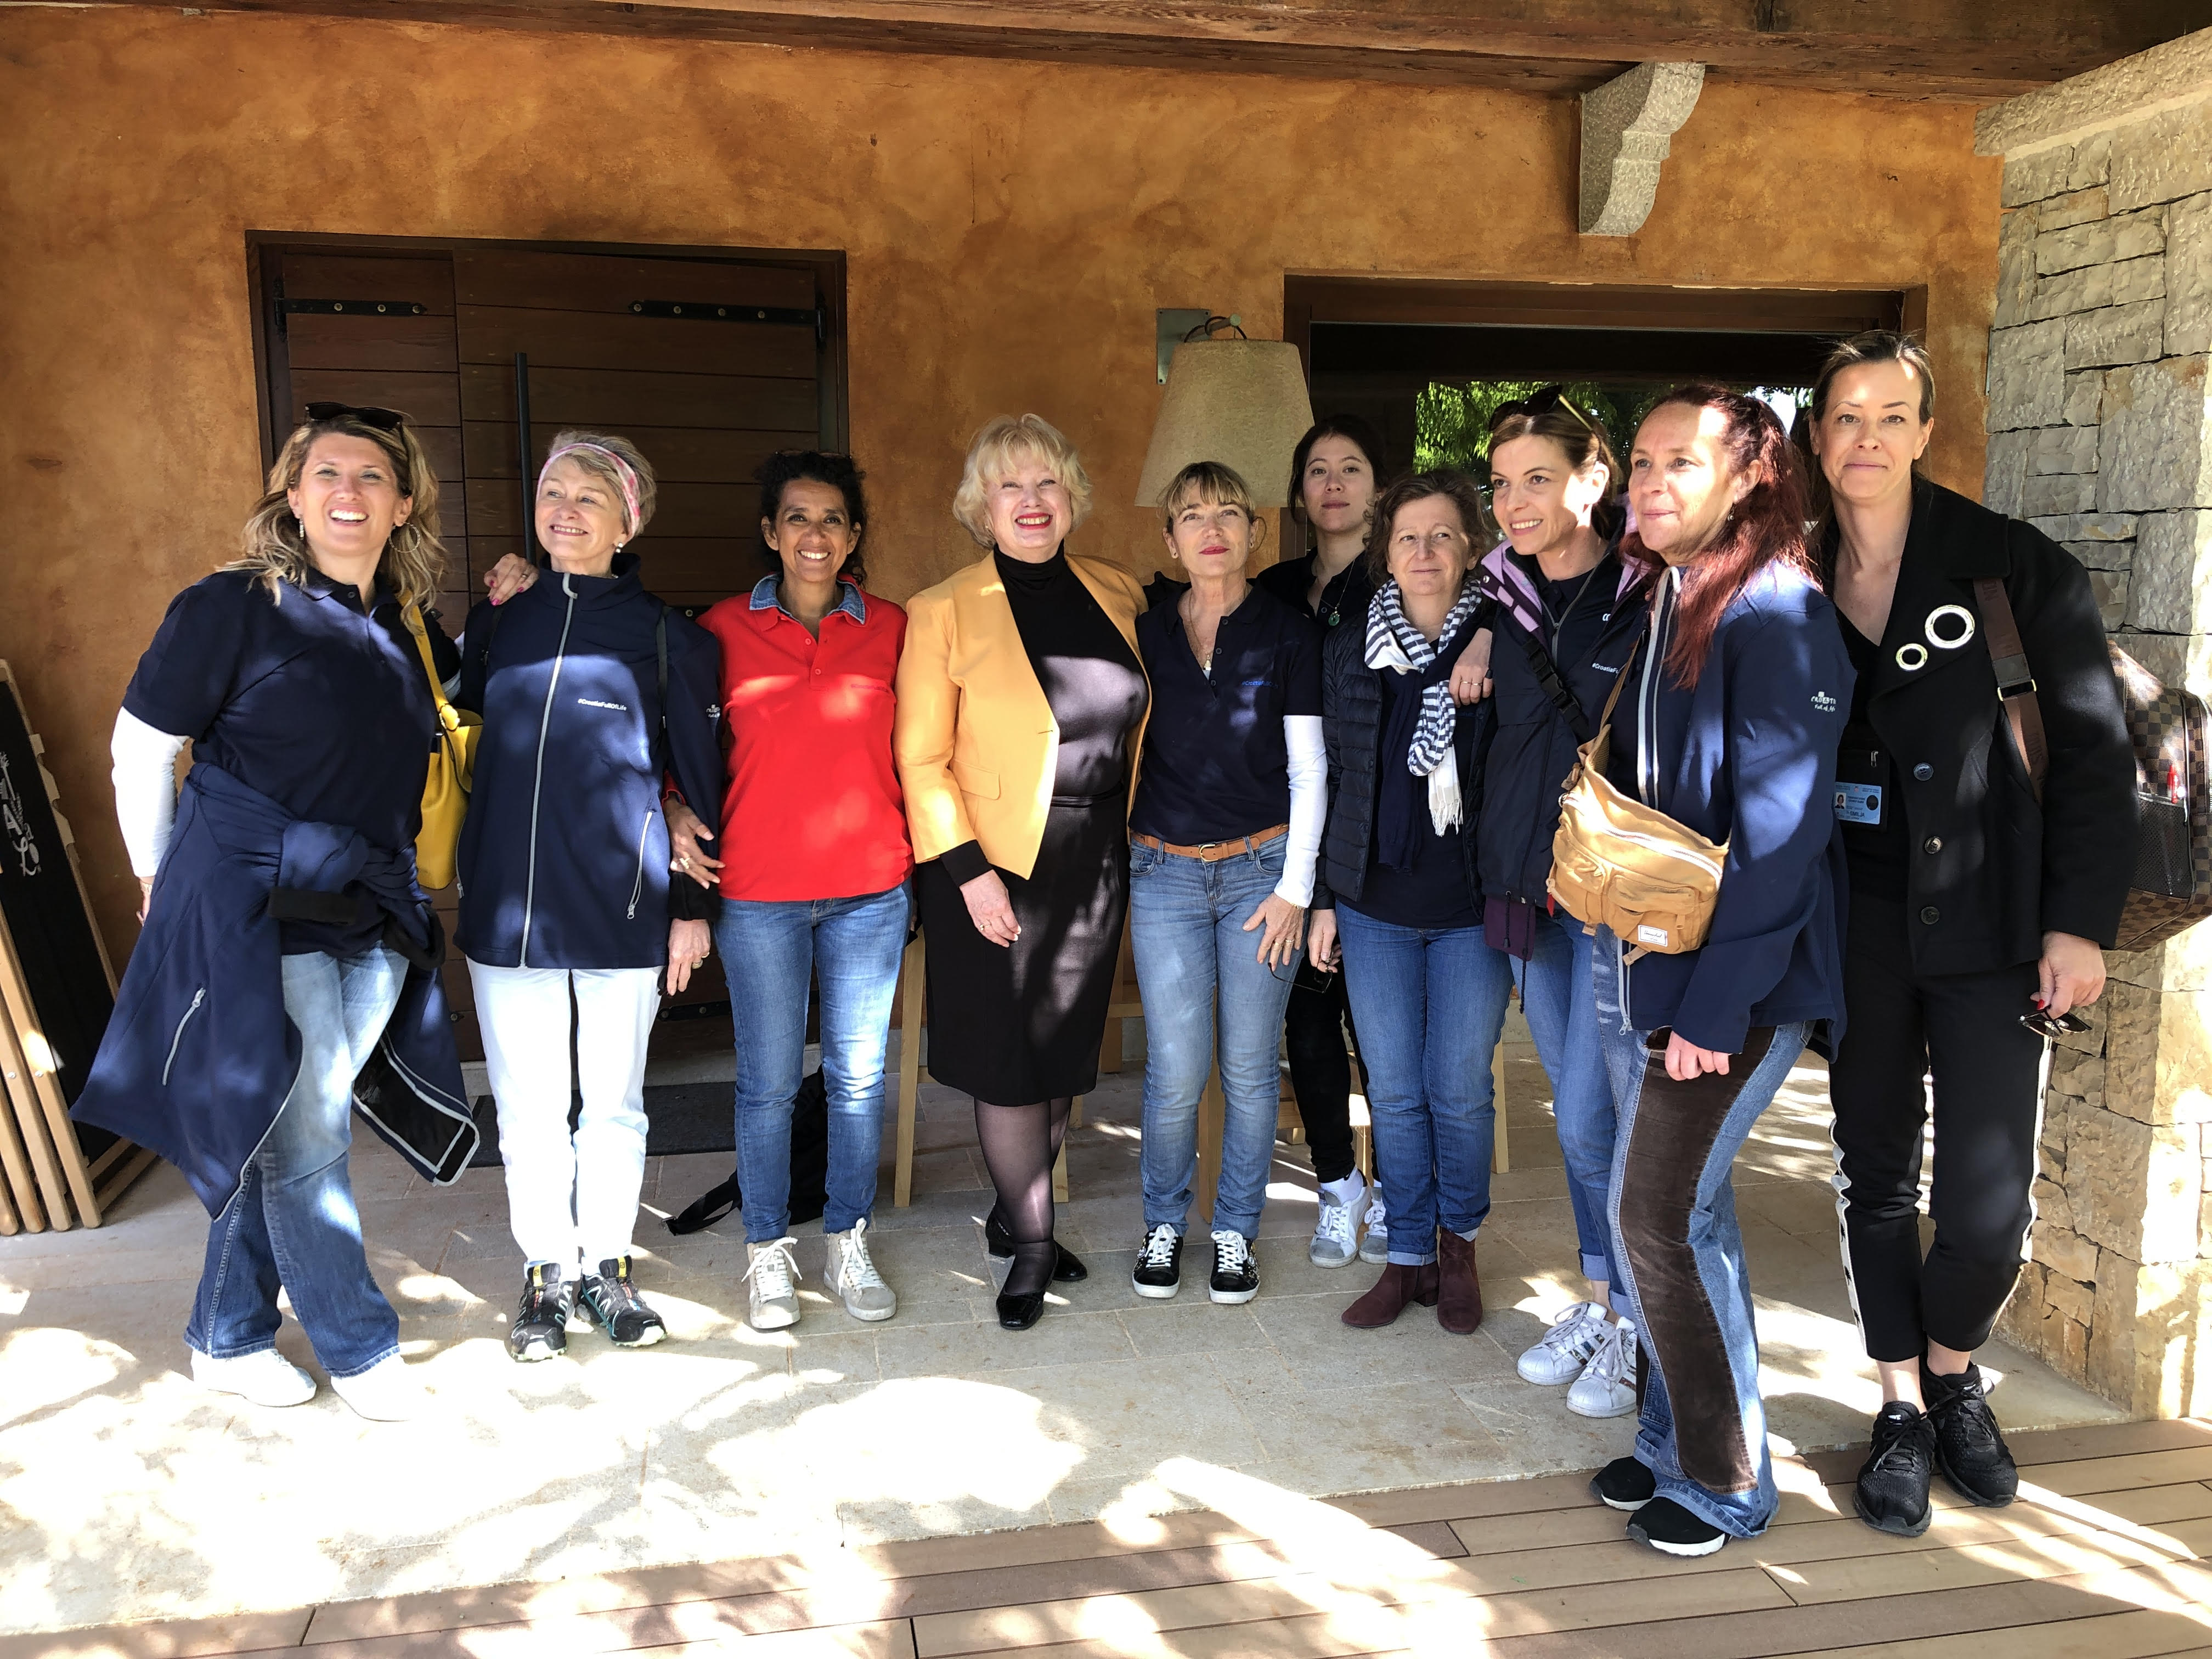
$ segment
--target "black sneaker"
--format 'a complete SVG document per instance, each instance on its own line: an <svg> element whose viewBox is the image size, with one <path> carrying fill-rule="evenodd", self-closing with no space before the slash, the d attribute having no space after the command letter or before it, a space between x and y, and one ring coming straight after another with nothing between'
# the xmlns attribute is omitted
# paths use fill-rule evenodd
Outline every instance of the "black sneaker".
<svg viewBox="0 0 2212 1659"><path fill-rule="evenodd" d="M1614 1459L1591 1479L1590 1492L1609 1507L1624 1511L1636 1512L1652 1501L1656 1491L1656 1477L1650 1469L1632 1455Z"/></svg>
<svg viewBox="0 0 2212 1659"><path fill-rule="evenodd" d="M598 1273L584 1275L580 1293L583 1304L599 1322L617 1347L633 1347L653 1345L667 1335L664 1320L645 1303L632 1283L630 1258L627 1255L601 1261Z"/></svg>
<svg viewBox="0 0 2212 1659"><path fill-rule="evenodd" d="M1925 1533L1930 1523L1929 1489L1936 1440L1935 1425L1926 1415L1906 1401L1887 1402L1873 1423L1870 1455L1857 1476L1854 1496L1855 1509L1862 1519L1876 1529L1899 1536L1917 1537Z"/></svg>
<svg viewBox="0 0 2212 1659"><path fill-rule="evenodd" d="M1215 1250L1214 1266L1209 1281L1209 1297L1215 1304L1235 1304L1248 1303L1258 1295L1260 1281L1256 1261L1249 1242L1233 1230L1216 1230L1212 1235Z"/></svg>
<svg viewBox="0 0 2212 1659"><path fill-rule="evenodd" d="M2014 1502L2018 1486L2018 1471L1985 1398L1978 1367L1971 1362L1962 1375L1939 1376L1923 1370L1923 1396L1928 1402L1927 1414L1934 1427L1936 1465L1959 1494L1978 1506L2001 1507Z"/></svg>
<svg viewBox="0 0 2212 1659"><path fill-rule="evenodd" d="M508 1333L507 1342L511 1356L519 1362L529 1363L552 1358L565 1352L566 1324L574 1305L576 1288L573 1281L564 1279L558 1264L539 1263L527 1267L522 1296Z"/></svg>
<svg viewBox="0 0 2212 1659"><path fill-rule="evenodd" d="M1655 1498L1638 1509L1626 1528L1627 1535L1667 1554L1680 1557L1702 1557L1719 1551L1728 1540L1728 1534L1669 1498Z"/></svg>
<svg viewBox="0 0 2212 1659"><path fill-rule="evenodd" d="M1154 1299L1168 1299L1176 1296L1180 1283L1180 1265L1183 1240L1170 1225L1163 1223L1150 1231L1138 1253L1133 1275L1133 1287L1137 1296Z"/></svg>

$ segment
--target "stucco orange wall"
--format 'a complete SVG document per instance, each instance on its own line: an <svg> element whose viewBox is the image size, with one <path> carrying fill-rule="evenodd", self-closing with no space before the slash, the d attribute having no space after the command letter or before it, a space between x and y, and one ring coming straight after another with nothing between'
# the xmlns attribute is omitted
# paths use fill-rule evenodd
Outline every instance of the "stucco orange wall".
<svg viewBox="0 0 2212 1659"><path fill-rule="evenodd" d="M11 111L0 270L1 653L12 661L46 738L110 940L128 941L135 894L112 817L104 744L122 687L170 595L227 556L259 471L244 234L248 230L844 249L848 255L852 445L872 476L871 568L884 591L901 597L975 556L945 507L967 434L994 411L1038 410L1083 446L1102 503L1079 541L1148 568L1159 545L1149 516L1129 506L1155 409L1154 307L1205 305L1240 314L1255 337L1279 334L1285 272L1744 286L1924 288L1945 405L1930 461L1939 478L1978 490L1982 463L1980 385L1995 284L1998 163L1972 156L1972 110L1712 83L1678 136L1650 224L1634 239L1586 240L1574 234L1574 105L1511 94L550 35L227 15L12 9L0 18L0 106Z"/></svg>

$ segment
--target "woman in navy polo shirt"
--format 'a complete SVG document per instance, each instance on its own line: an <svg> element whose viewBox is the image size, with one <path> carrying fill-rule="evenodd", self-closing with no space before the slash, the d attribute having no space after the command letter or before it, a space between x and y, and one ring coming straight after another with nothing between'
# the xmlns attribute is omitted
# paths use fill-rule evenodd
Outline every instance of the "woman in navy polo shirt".
<svg viewBox="0 0 2212 1659"><path fill-rule="evenodd" d="M469 618L461 705L481 709L485 722L460 848L459 943L468 960L497 1112L513 1232L525 1256L524 1285L507 1342L515 1360L539 1361L564 1352L567 1320L580 1299L618 1346L658 1342L666 1328L631 1283L631 1242L647 1151L643 1073L663 978L672 994L708 953L713 901L690 881L672 883L661 784L672 773L688 799L714 811L722 775L715 742L716 651L711 638L643 587L637 554L625 550L653 512L654 476L634 446L621 438L569 431L556 435L536 488L535 530L552 563L545 575L497 608L481 603ZM582 1094L581 1119L569 1129L572 1085ZM574 1030L578 1076L572 1083L569 1034Z"/></svg>
<svg viewBox="0 0 2212 1659"><path fill-rule="evenodd" d="M77 1115L151 1145L181 1167L215 1217L186 1336L196 1381L269 1407L310 1400L317 1385L275 1350L283 1289L337 1394L365 1418L397 1420L422 1403L398 1353L398 1317L368 1268L348 1169L352 1083L389 1025L412 974L435 982L436 924L414 880L413 853L434 714L430 687L404 613L436 593L445 551L436 538L437 486L415 434L397 411L315 404L284 445L244 533L244 556L175 598L125 693L113 740L118 814L134 871L147 895L146 926ZM195 750L180 811L173 769L185 741ZM451 669L453 653L433 619L427 631ZM459 1088L443 1012L434 1021Z"/></svg>
<svg viewBox="0 0 2212 1659"><path fill-rule="evenodd" d="M828 1105L824 1285L854 1318L875 1322L894 1315L897 1298L874 1266L867 1241L876 1194L889 1021L908 927L911 854L891 744L895 676L907 620L902 607L864 590L860 548L866 518L861 474L848 456L807 451L774 454L760 469L762 552L772 568L744 595L720 601L701 620L721 647L721 699L732 741L719 860L690 850L689 815L672 803L678 857L698 878L719 870L722 908L715 930L732 994L736 1038L738 1155L748 1254L749 1321L757 1329L785 1328L800 1317L789 1219L792 1119L803 1075L811 980L821 986L820 1043Z"/></svg>
<svg viewBox="0 0 2212 1659"><path fill-rule="evenodd" d="M1137 621L1138 646L1154 694L1130 819L1131 937L1148 1020L1141 1157L1146 1231L1132 1277L1138 1296L1170 1298L1179 1288L1182 1235L1192 1198L1197 1104L1213 1063L1216 991L1219 1003L1218 1061L1226 1107L1222 1164L1212 1214L1212 1301L1240 1304L1258 1294L1255 1239L1279 1115L1278 1045L1303 939L1325 806L1317 627L1245 578L1244 565L1263 535L1247 484L1229 467L1202 461L1182 469L1163 495L1165 542L1192 584L1174 603L1156 605Z"/></svg>

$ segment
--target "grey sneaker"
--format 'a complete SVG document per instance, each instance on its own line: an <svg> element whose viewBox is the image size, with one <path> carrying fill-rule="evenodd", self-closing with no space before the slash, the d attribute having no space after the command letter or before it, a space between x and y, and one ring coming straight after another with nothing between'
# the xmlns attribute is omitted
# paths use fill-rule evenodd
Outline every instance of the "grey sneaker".
<svg viewBox="0 0 2212 1659"><path fill-rule="evenodd" d="M1317 1188L1319 1208L1316 1228L1309 1248L1310 1261L1316 1267L1332 1269L1346 1267L1358 1256L1357 1241L1359 1222L1368 1210L1369 1200L1364 1182L1359 1192L1349 1203L1325 1185Z"/></svg>
<svg viewBox="0 0 2212 1659"><path fill-rule="evenodd" d="M1370 1200L1364 1219L1365 1231L1358 1249L1358 1259L1371 1264L1386 1264L1389 1259L1388 1220L1383 1191L1378 1181L1370 1184Z"/></svg>
<svg viewBox="0 0 2212 1659"><path fill-rule="evenodd" d="M824 1271L824 1284L831 1294L841 1298L848 1315L860 1321L877 1322L889 1319L896 1312L896 1295L882 1279L872 1261L865 1237L870 1224L862 1218L847 1232L825 1234L828 1249Z"/></svg>
<svg viewBox="0 0 2212 1659"><path fill-rule="evenodd" d="M749 1323L756 1329L765 1331L786 1328L799 1322L800 1311L794 1285L798 1276L793 1253L793 1241L788 1235L765 1243L748 1243L750 1266L744 1277L749 1285Z"/></svg>

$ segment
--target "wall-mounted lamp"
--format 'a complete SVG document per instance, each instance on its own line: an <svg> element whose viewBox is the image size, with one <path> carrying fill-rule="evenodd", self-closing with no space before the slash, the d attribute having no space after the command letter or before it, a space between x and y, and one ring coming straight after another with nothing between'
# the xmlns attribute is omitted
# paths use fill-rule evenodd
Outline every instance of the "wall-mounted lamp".
<svg viewBox="0 0 2212 1659"><path fill-rule="evenodd" d="M1231 318L1204 316L1176 347L1137 491L1136 505L1153 507L1178 471L1194 461L1212 460L1230 466L1246 480L1261 507L1288 506L1287 483L1291 453L1314 420L1302 362L1295 347L1285 342L1249 340ZM1234 337L1216 337L1216 330L1233 333Z"/></svg>

